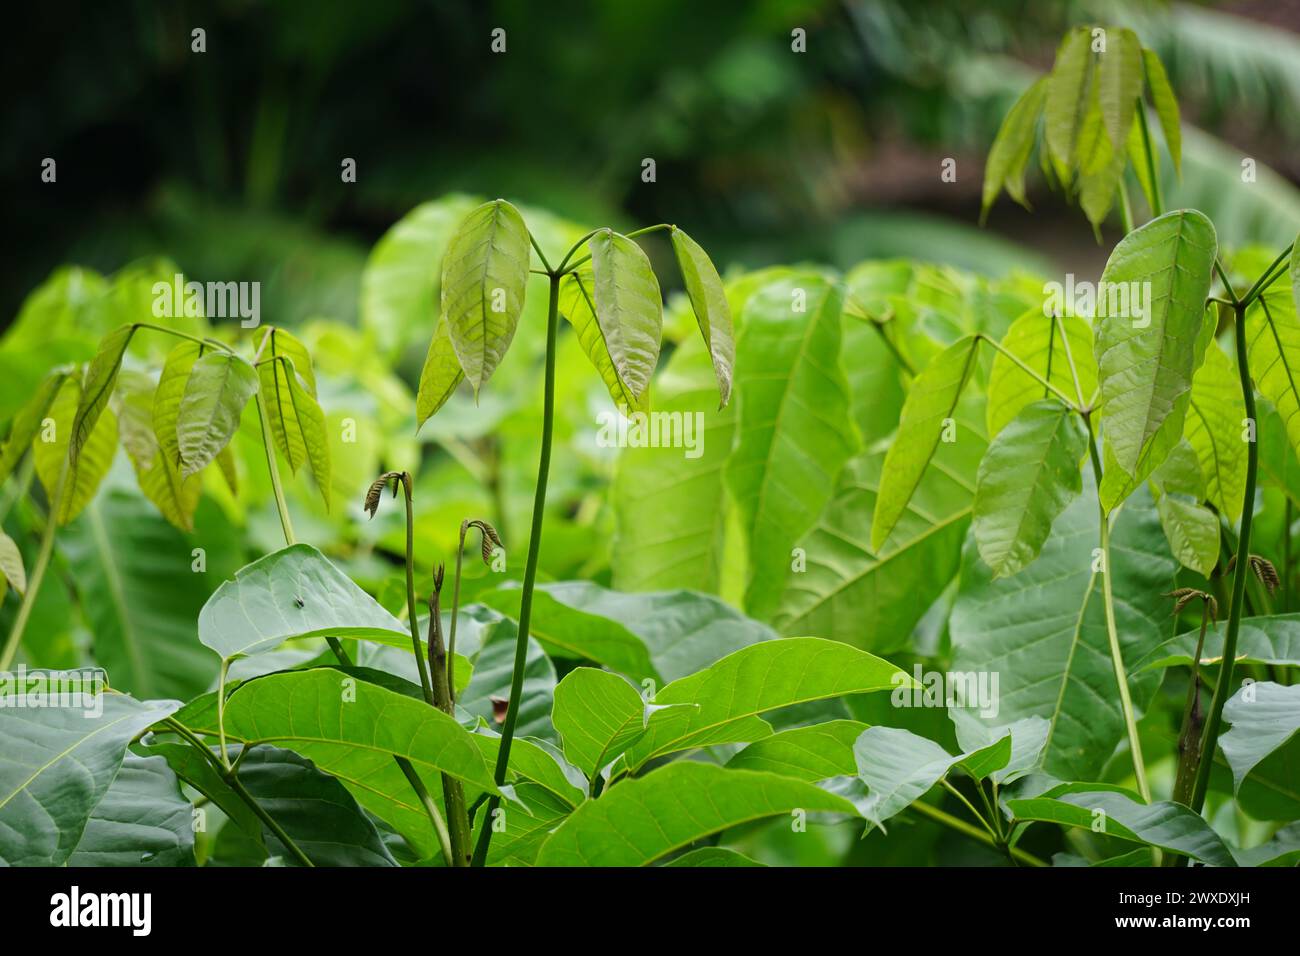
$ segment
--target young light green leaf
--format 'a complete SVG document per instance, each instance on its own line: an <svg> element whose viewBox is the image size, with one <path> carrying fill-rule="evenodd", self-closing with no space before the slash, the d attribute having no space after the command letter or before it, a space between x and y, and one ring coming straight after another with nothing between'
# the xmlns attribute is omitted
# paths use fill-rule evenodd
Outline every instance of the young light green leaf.
<svg viewBox="0 0 1300 956"><path fill-rule="evenodd" d="M417 421L417 430L445 404L463 379L464 375L451 342L449 324L444 316L439 316L420 377L416 401Z"/></svg>
<svg viewBox="0 0 1300 956"><path fill-rule="evenodd" d="M49 499L53 501L64 467L68 471L57 513L58 525L65 525L74 519L91 500L111 465L117 448L117 420L111 409L103 407L75 463L69 461L69 439L80 396L80 385L74 375L65 379L47 413L50 425L43 425L33 440L33 456L35 469Z"/></svg>
<svg viewBox="0 0 1300 956"><path fill-rule="evenodd" d="M20 594L25 593L27 587L25 570L22 555L15 542L6 534L0 531L0 597L2 599L5 587L11 586Z"/></svg>
<svg viewBox="0 0 1300 956"><path fill-rule="evenodd" d="M280 329L272 329L258 369L261 390L267 409L276 443L294 473L304 461L309 463L313 478L328 509L330 496L330 452L325 415L314 397L314 377L310 377L310 360L304 358L305 353L294 356L302 346ZM308 373L305 377L299 369L299 363L305 363Z"/></svg>
<svg viewBox="0 0 1300 956"><path fill-rule="evenodd" d="M1072 314L1064 315L1066 304L1062 301L1054 304L1060 317L1056 319L1044 315L1042 308L1032 308L1017 318L1005 332L1000 347L1013 355L1064 394L1084 403L1090 400L1096 387L1097 369L1092 346L1092 332L1086 322ZM987 391L987 423L989 437L996 436L1027 404L1051 396L1041 383L1004 354L998 351L993 358ZM1076 390L1074 378L1077 373L1080 387Z"/></svg>
<svg viewBox="0 0 1300 956"><path fill-rule="evenodd" d="M771 728L759 715L779 707L851 694L868 693L912 684L904 673L878 657L837 642L801 636L764 642L739 650L698 673L670 683L654 694L654 705L687 704L657 711L651 716L648 731L625 755L628 766L635 770L651 759L675 752L728 742L751 742L771 735Z"/></svg>
<svg viewBox="0 0 1300 956"><path fill-rule="evenodd" d="M1238 792L1252 771L1267 758L1285 746L1300 730L1300 685L1284 685L1268 681L1259 681L1239 689L1224 705L1223 718L1232 727L1219 738L1219 744L1233 774L1234 791Z"/></svg>
<svg viewBox="0 0 1300 956"><path fill-rule="evenodd" d="M719 391L719 408L725 407L730 397L735 356L735 343L730 308L722 281L715 267L705 251L683 231L674 227L671 233L672 243L690 302L712 361Z"/></svg>
<svg viewBox="0 0 1300 956"><path fill-rule="evenodd" d="M1037 557L1057 517L1082 490L1079 465L1088 448L1087 430L1069 409L1054 398L1027 405L990 445L980 465L974 501L973 532L981 556L997 577L1013 575Z"/></svg>
<svg viewBox="0 0 1300 956"><path fill-rule="evenodd" d="M1108 46L1101 55L1098 70L1098 89L1105 129L1114 153L1122 158L1126 147L1128 134L1133 124L1134 112L1143 92L1143 57L1141 45L1136 34L1128 29L1110 29L1108 33Z"/></svg>
<svg viewBox="0 0 1300 956"><path fill-rule="evenodd" d="M410 631L315 549L306 544L296 544L261 558L239 570L232 579L221 584L204 605L198 617L198 640L227 660L273 649L291 638L321 635L362 638L397 647L410 647Z"/></svg>
<svg viewBox="0 0 1300 956"><path fill-rule="evenodd" d="M70 458L74 463L88 441L99 417L107 404L117 378L123 356L136 329L134 324L120 326L102 339L97 352L87 367L72 424L72 432L69 452Z"/></svg>
<svg viewBox="0 0 1300 956"><path fill-rule="evenodd" d="M563 741L565 756L592 781L612 762L645 733L649 712L638 691L625 679L609 672L581 666L570 672L555 688L553 722Z"/></svg>
<svg viewBox="0 0 1300 956"><path fill-rule="evenodd" d="M1094 227L1099 227L1110 211L1125 167L1126 154L1123 148L1116 149L1108 137L1099 90L1094 85L1089 98L1077 142L1078 164L1078 186L1080 206Z"/></svg>
<svg viewBox="0 0 1300 956"><path fill-rule="evenodd" d="M187 478L207 466L227 445L238 428L243 409L258 387L258 374L252 365L235 354L217 350L210 350L194 361L177 413L176 430L182 477Z"/></svg>
<svg viewBox="0 0 1300 956"><path fill-rule="evenodd" d="M834 720L808 726L782 731L747 745L726 763L729 768L769 772L813 783L839 776L853 775L858 771L853 746L869 725L854 720Z"/></svg>
<svg viewBox="0 0 1300 956"><path fill-rule="evenodd" d="M872 521L871 547L878 552L904 513L956 409L961 393L973 370L977 354L978 338L969 336L960 339L934 358L913 382L904 405L898 430L884 462L882 479Z"/></svg>
<svg viewBox="0 0 1300 956"><path fill-rule="evenodd" d="M1108 836L1153 846L1216 866L1234 866L1233 857L1223 841L1204 819L1181 804L1165 801L1144 805L1120 793L1101 791L1081 791L1058 796L1008 800L1008 806L1017 821L1042 821L1080 828L1096 830L1100 820L1100 832Z"/></svg>
<svg viewBox="0 0 1300 956"><path fill-rule="evenodd" d="M649 390L636 394L614 362L604 331L597 317L593 294L594 280L591 262L582 265L565 277L561 284L559 308L576 332L580 346L598 373L616 407L629 412L647 411L649 407Z"/></svg>
<svg viewBox="0 0 1300 956"><path fill-rule="evenodd" d="M1272 402L1285 425L1292 449L1300 449L1300 320L1289 276L1284 276L1263 292L1247 311L1248 361L1255 385L1262 394ZM1236 432L1239 438L1242 427L1239 420Z"/></svg>
<svg viewBox="0 0 1300 956"><path fill-rule="evenodd" d="M53 370L42 379L36 391L15 415L7 437L0 451L0 482L6 480L21 458L29 449L63 384L70 374L67 367L60 367Z"/></svg>
<svg viewBox="0 0 1300 956"><path fill-rule="evenodd" d="M711 834L742 824L774 816L788 815L795 808L808 812L855 813L852 804L811 784L767 773L726 769L713 765L687 761L669 764L642 777L620 783L599 799L585 802L557 828L543 846L537 862L542 866L644 866Z"/></svg>
<svg viewBox="0 0 1300 956"><path fill-rule="evenodd" d="M1059 47L1053 69L1048 78L1044 111L1046 141L1056 161L1068 170L1074 168L1079 137L1093 79L1093 59L1090 31L1083 26L1069 31Z"/></svg>
<svg viewBox="0 0 1300 956"><path fill-rule="evenodd" d="M108 790L127 753L128 745L139 733L170 714L180 705L174 701L139 702L129 697L101 690L95 694L76 692L74 706L32 708L0 707L0 735L7 743L0 751L0 861L12 866L31 865L62 866L79 844L93 811ZM24 678L9 677L16 685L5 689L7 695L28 693L33 672ZM65 677L87 691L93 690L82 671Z"/></svg>
<svg viewBox="0 0 1300 956"><path fill-rule="evenodd" d="M1177 99L1170 85L1165 69L1157 54L1152 50L1143 48L1142 53L1146 84L1150 92L1170 154L1172 158L1176 174L1181 175L1181 137L1179 109Z"/></svg>
<svg viewBox="0 0 1300 956"><path fill-rule="evenodd" d="M985 218L1000 191L1005 188L1015 201L1028 208L1025 194L1024 171L1033 149L1037 124L1046 99L1048 79L1044 77L1034 82L1019 98L1004 118L991 147L986 164L982 191L981 220Z"/></svg>
<svg viewBox="0 0 1300 956"><path fill-rule="evenodd" d="M645 396L658 361L662 331L662 301L658 284L647 256L635 241L606 228L593 235L588 243L591 254L592 286L589 292L601 334L611 362L632 398L639 403Z"/></svg>
<svg viewBox="0 0 1300 956"><path fill-rule="evenodd" d="M461 367L477 395L503 358L513 338L524 303L530 264L530 242L527 227L516 207L500 198L477 207L465 217L449 244L442 262L440 315L447 323L450 340Z"/></svg>
<svg viewBox="0 0 1300 956"><path fill-rule="evenodd" d="M1300 234L1298 234L1292 245L1289 268L1289 276L1293 298L1292 303L1296 314L1300 316Z"/></svg>
<svg viewBox="0 0 1300 956"><path fill-rule="evenodd" d="M1171 493L1164 493L1157 500L1158 514L1172 552L1182 565L1206 577L1210 576L1217 564L1220 542L1219 520L1215 515L1192 499Z"/></svg>
<svg viewBox="0 0 1300 956"><path fill-rule="evenodd" d="M737 445L727 465L726 480L738 507L750 559L745 605L749 614L762 618L775 612L789 571L791 548L813 525L835 489L836 478L844 463L858 450L860 438L852 417L850 387L841 367L841 291L820 274L803 272L774 281L752 295L745 307L738 349L737 393L741 396Z"/></svg>
<svg viewBox="0 0 1300 956"><path fill-rule="evenodd" d="M1157 444L1157 436L1167 436L1170 448L1181 435L1194 376L1217 245L1214 227L1204 215L1194 210L1180 210L1163 215L1128 234L1114 249L1103 273L1097 305L1096 352L1100 369L1100 412L1104 417L1106 442L1121 470L1137 478L1142 457Z"/></svg>
<svg viewBox="0 0 1300 956"><path fill-rule="evenodd" d="M1232 522L1241 514L1245 486L1247 445L1239 439L1245 412L1237 369L1216 342L1207 347L1204 361L1194 377L1185 426L1185 437L1195 452L1206 481L1206 499Z"/></svg>

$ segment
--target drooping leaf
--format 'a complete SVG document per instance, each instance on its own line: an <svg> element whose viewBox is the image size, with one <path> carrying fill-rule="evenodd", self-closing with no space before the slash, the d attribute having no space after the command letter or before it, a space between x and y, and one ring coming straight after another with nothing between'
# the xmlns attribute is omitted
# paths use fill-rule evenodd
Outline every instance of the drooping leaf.
<svg viewBox="0 0 1300 956"><path fill-rule="evenodd" d="M500 198L482 205L468 213L451 239L442 262L440 314L446 322L451 343L461 366L476 395L502 360L512 340L523 308L529 272L530 252L528 230L517 208Z"/></svg>
<svg viewBox="0 0 1300 956"><path fill-rule="evenodd" d="M590 297L605 348L619 379L635 403L642 404L658 361L662 328L662 301L658 284L648 258L634 240L605 228L598 232L587 242L591 257L591 288L585 292Z"/></svg>
<svg viewBox="0 0 1300 956"><path fill-rule="evenodd" d="M176 776L161 756L143 757L128 753L111 785L90 816L74 851L67 861L68 866L126 867L145 866L172 867L194 865L194 836L193 807L180 793Z"/></svg>
<svg viewBox="0 0 1300 956"><path fill-rule="evenodd" d="M194 360L177 413L176 432L182 477L188 477L206 467L228 444L238 427L244 407L257 390L259 382L257 372L251 364L235 354L213 349Z"/></svg>
<svg viewBox="0 0 1300 956"><path fill-rule="evenodd" d="M997 577L1013 575L1034 560L1045 542L1057 517L1081 491L1080 463L1087 450L1088 431L1069 409L1053 398L1026 406L992 442L980 465L974 501L973 532L981 556Z"/></svg>
<svg viewBox="0 0 1300 956"><path fill-rule="evenodd" d="M444 316L439 316L420 377L417 396L417 429L436 413L454 393L464 376L451 342L449 324Z"/></svg>
<svg viewBox="0 0 1300 956"><path fill-rule="evenodd" d="M955 411L962 391L973 370L977 353L978 339L965 336L935 358L914 380L903 409L898 431L886 457L872 521L871 545L872 551L879 551L904 513Z"/></svg>
<svg viewBox="0 0 1300 956"><path fill-rule="evenodd" d="M616 408L623 414L647 411L649 407L649 389L638 394L624 377L619 367L615 364L605 332L597 317L594 295L594 278L591 262L584 264L565 277L561 285L559 307L561 313L575 330L579 345L605 385ZM653 369L645 374L647 380Z"/></svg>
<svg viewBox="0 0 1300 956"><path fill-rule="evenodd" d="M1024 183L1024 171L1034 146L1036 127L1046 99L1048 84L1047 78L1043 77L1032 83L1016 102L1004 118L990 149L985 169L982 193L981 216L985 216L1003 188L1022 206L1027 206Z"/></svg>
<svg viewBox="0 0 1300 956"><path fill-rule="evenodd" d="M1157 54L1149 49L1143 49L1142 53L1146 84L1150 92L1177 175L1181 175L1181 137L1179 109L1177 99L1170 85L1165 69Z"/></svg>
<svg viewBox="0 0 1300 956"><path fill-rule="evenodd" d="M1041 821L1088 829L1096 829L1105 835L1132 842L1142 843L1187 856L1215 866L1234 866L1234 860L1226 845L1204 819L1181 804L1165 801L1144 805L1120 793L1096 791L1081 791L1058 796L1008 800L1008 807L1018 821Z"/></svg>
<svg viewBox="0 0 1300 956"><path fill-rule="evenodd" d="M276 444L295 473L304 461L309 464L316 484L328 509L330 496L330 453L325 415L314 396L315 387L309 359L304 359L305 348L281 329L272 329L263 350L262 364L258 368L261 391L271 423Z"/></svg>
<svg viewBox="0 0 1300 956"><path fill-rule="evenodd" d="M1185 496L1165 492L1157 501L1158 514L1174 557L1184 566L1208 578L1217 564L1220 542L1219 520L1213 513Z"/></svg>
<svg viewBox="0 0 1300 956"><path fill-rule="evenodd" d="M1292 740L1300 729L1300 685L1284 685L1261 680L1239 690L1224 704L1223 719L1232 727L1219 737L1219 744L1232 771L1235 791L1239 791L1252 770Z"/></svg>
<svg viewBox="0 0 1300 956"><path fill-rule="evenodd" d="M1094 84L1090 93L1077 143L1078 163L1077 181L1080 206L1094 227L1099 227L1105 220L1111 209L1126 164L1126 154L1123 148L1115 148L1108 136L1099 86Z"/></svg>
<svg viewBox="0 0 1300 956"><path fill-rule="evenodd" d="M1201 212L1181 209L1159 217L1128 234L1113 250L1100 282L1107 294L1098 296L1095 334L1100 386L1099 410L1104 419L1106 445L1113 450L1115 462L1129 475L1137 477L1140 462L1149 451L1156 455L1152 468L1181 436L1194 375L1199 359L1197 344L1202 332L1217 243L1213 226ZM1141 308L1134 305L1137 298L1144 299Z"/></svg>
<svg viewBox="0 0 1300 956"><path fill-rule="evenodd" d="M1270 285L1247 310L1248 362L1255 385L1262 394L1272 402L1285 424L1286 432L1293 449L1300 449L1300 321L1289 276L1284 276ZM1242 430L1239 421L1238 436Z"/></svg>
<svg viewBox="0 0 1300 956"><path fill-rule="evenodd" d="M986 673L998 681L996 715L981 715L976 708L949 708L958 727L965 720L1000 726L1036 714L1051 723L1043 769L1061 779L1094 780L1125 732L1109 650L1098 558L1098 511L1089 476L1082 495L1058 517L1038 558L1014 577L994 580L969 540L964 553L961 584L949 621L954 673ZM1158 596L1172 589L1175 567L1148 493L1140 490L1122 509L1112 528L1110 558L1117 628L1135 707L1143 708L1159 680L1136 672L1134 665L1170 634L1172 623L1167 600Z"/></svg>
<svg viewBox="0 0 1300 956"><path fill-rule="evenodd" d="M1136 34L1130 29L1113 29L1108 31L1108 43L1098 65L1098 86L1105 129L1115 153L1123 157L1135 110L1143 93L1143 56L1141 44Z"/></svg>
<svg viewBox="0 0 1300 956"><path fill-rule="evenodd" d="M1073 375L1078 374L1082 402L1089 402L1096 388L1097 370L1093 355L1091 331L1085 321L1071 314L1052 320L1036 307L1019 316L1006 331L1000 347L1010 353L1067 396L1077 396ZM987 407L988 436L994 437L1029 403L1049 397L1051 393L1032 376L999 351L994 357L989 376ZM1060 332L1062 324L1065 329L1064 340Z"/></svg>
<svg viewBox="0 0 1300 956"><path fill-rule="evenodd" d="M815 783L837 776L853 775L857 772L853 746L869 725L854 720L835 720L779 732L749 744L726 763L729 768L764 771Z"/></svg>
<svg viewBox="0 0 1300 956"><path fill-rule="evenodd" d="M7 479L18 462L30 447L69 373L65 366L50 371L41 381L35 392L15 415L4 443L0 450L0 481Z"/></svg>
<svg viewBox="0 0 1300 956"><path fill-rule="evenodd" d="M1194 377L1185 428L1185 436L1196 453L1206 484L1206 499L1233 522L1240 515L1244 496L1247 446L1240 438L1245 411L1237 371L1228 357L1216 343L1207 348L1204 360Z"/></svg>
<svg viewBox="0 0 1300 956"><path fill-rule="evenodd" d="M859 436L852 420L849 387L840 364L840 292L825 279L813 273L801 273L773 283L752 295L745 308L737 352L736 389L740 403L736 446L726 470L726 480L739 509L750 558L745 607L749 613L764 619L776 609L789 569L791 548L812 526L833 493L839 470L859 448Z"/></svg>
<svg viewBox="0 0 1300 956"><path fill-rule="evenodd" d="M735 356L735 343L729 303L721 280L714 265L703 249L682 230L674 228L671 233L673 246L689 299L714 368L719 394L719 408L725 407L730 397Z"/></svg>
<svg viewBox="0 0 1300 956"><path fill-rule="evenodd" d="M0 531L0 598L2 598L5 588L11 586L20 594L25 593L27 586L26 574L21 553L13 539Z"/></svg>
<svg viewBox="0 0 1300 956"><path fill-rule="evenodd" d="M1058 50L1053 70L1048 77L1044 111L1046 141L1055 160L1067 169L1073 168L1085 110L1093 80L1094 71L1090 32L1087 28L1079 27L1070 31L1063 40Z"/></svg>
<svg viewBox="0 0 1300 956"><path fill-rule="evenodd" d="M227 660L273 649L291 638L324 635L360 638L398 647L410 647L409 630L312 546L296 544L266 556L240 569L231 580L223 582L206 602L198 616L198 640Z"/></svg>
<svg viewBox="0 0 1300 956"><path fill-rule="evenodd" d="M169 715L180 704L172 701L140 702L121 694L103 692L83 695L76 690L72 706L0 707L0 736L7 742L0 750L0 860L10 865L62 866L78 846L91 815L109 789L122 764L130 741L140 732ZM19 684L35 675L31 672L23 678L13 674L0 680L9 696L27 693L30 685Z"/></svg>
<svg viewBox="0 0 1300 956"><path fill-rule="evenodd" d="M600 799L586 802L563 821L542 847L537 864L544 866L645 866L708 835L744 823L789 813L796 808L808 812L854 813L849 801L804 782L761 772L734 770L689 761L672 763L637 779L621 782Z"/></svg>
<svg viewBox="0 0 1300 956"><path fill-rule="evenodd" d="M67 563L86 623L93 635L91 647L97 664L106 670L112 686L140 697L172 697L185 699L206 690L217 673L218 658L196 640L194 623L217 575L194 572L192 551L196 538L188 539L154 512L138 495L114 487L95 499L58 539L58 546ZM221 542L209 539L206 559L216 568L220 560Z"/></svg>
<svg viewBox="0 0 1300 956"><path fill-rule="evenodd" d="M555 689L555 707L553 721L563 741L565 756L593 782L602 769L619 757L644 734L649 715L645 703L636 689L623 678L609 672L581 667L570 672Z"/></svg>
<svg viewBox="0 0 1300 956"><path fill-rule="evenodd" d="M768 641L739 650L700 672L670 683L657 692L651 702L657 706L673 704L691 705L657 710L651 717L647 733L628 750L624 758L633 770L654 758L675 752L729 742L751 742L771 735L771 727L758 715L794 704L909 685L912 680L883 659L837 642L805 637Z"/></svg>
<svg viewBox="0 0 1300 956"><path fill-rule="evenodd" d="M33 441L33 456L36 472L50 500L54 500L65 466L67 473L57 513L58 524L65 525L78 515L94 496L102 480L111 466L117 444L117 421L111 409L103 407L75 463L69 461L69 439L72 433L72 424L79 403L80 387L74 376L65 379L56 398L48 410L49 430L43 424Z"/></svg>
<svg viewBox="0 0 1300 956"><path fill-rule="evenodd" d="M86 369L72 422L70 457L74 463L91 436L100 415L105 408L112 393L125 351L136 329L135 325L124 325L107 334L100 344L97 352Z"/></svg>

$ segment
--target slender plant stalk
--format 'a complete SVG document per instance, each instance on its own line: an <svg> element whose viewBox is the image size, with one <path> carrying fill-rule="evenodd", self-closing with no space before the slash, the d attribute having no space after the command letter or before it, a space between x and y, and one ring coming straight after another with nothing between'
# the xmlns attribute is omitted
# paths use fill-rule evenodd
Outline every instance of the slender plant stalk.
<svg viewBox="0 0 1300 956"><path fill-rule="evenodd" d="M1282 609L1284 613L1289 612L1291 603L1289 597L1292 575L1291 530L1293 519L1292 501L1288 494L1285 498L1285 509L1283 535L1283 564Z"/></svg>
<svg viewBox="0 0 1300 956"><path fill-rule="evenodd" d="M1261 276L1240 301L1243 306L1249 306L1257 296L1261 296L1267 287L1285 272L1284 262L1291 253L1294 247L1294 242L1282 252L1264 272Z"/></svg>
<svg viewBox="0 0 1300 956"><path fill-rule="evenodd" d="M909 806L909 810L951 829L975 841L995 849L1000 849L994 839L984 831L923 801L918 800ZM1018 862L1035 867L1048 867L1047 862L1028 852L1015 847L1007 847L1009 854Z"/></svg>
<svg viewBox="0 0 1300 956"><path fill-rule="evenodd" d="M408 619L408 624L412 641L413 650L419 674L421 687L426 701L430 706L435 706L435 695L423 654L418 629L417 609L414 585L414 541L412 479L409 472L402 472L399 479L403 488L405 503L405 524L406 538L405 567Z"/></svg>
<svg viewBox="0 0 1300 956"><path fill-rule="evenodd" d="M13 625L0 654L0 671L8 671L19 647L52 554L54 539L70 466L69 458L65 458L61 467L55 491L50 503L37 557Z"/></svg>
<svg viewBox="0 0 1300 956"><path fill-rule="evenodd" d="M509 701L493 778L498 787L504 784L509 763L509 756L521 704L532 605L540 548L550 462L554 416L556 355L558 328L558 299L561 276L552 272L549 288L545 369L542 440L529 541L522 592L517 641ZM489 799L473 857L474 866L485 865L492 834L494 814L501 800L494 794Z"/></svg>
<svg viewBox="0 0 1300 956"><path fill-rule="evenodd" d="M1102 472L1100 457L1089 417L1088 421L1090 453L1099 493L1098 505L1100 536L1099 542L1103 560L1103 598L1109 645L1139 793L1149 804L1151 795L1124 663L1115 620L1111 562L1109 516L1100 500L1100 488Z"/></svg>
<svg viewBox="0 0 1300 956"><path fill-rule="evenodd" d="M1051 392L1071 409L1082 411L1076 406L1075 401L1045 378L1021 359L990 337L981 334L976 337L987 343L995 350L1012 362Z"/></svg>
<svg viewBox="0 0 1300 956"><path fill-rule="evenodd" d="M1256 440L1247 443L1247 474L1231 599L1223 646L1221 670L1212 696L1198 757L1197 771L1190 806L1198 814L1203 809L1220 728L1223 708L1231 689L1246 582L1250 573L1249 546L1258 469L1258 448ZM1256 422L1256 409L1247 353L1245 327L1245 306L1240 303L1234 307L1236 356L1247 421Z"/></svg>
<svg viewBox="0 0 1300 956"><path fill-rule="evenodd" d="M442 638L440 599L443 569L440 564L435 574L434 588L429 598L428 652L435 706L449 716L454 716L454 706L450 686L450 674L447 651ZM462 867L469 865L471 855L471 833L463 786L460 780L444 772L441 778L450 839L453 866Z"/></svg>
<svg viewBox="0 0 1300 956"><path fill-rule="evenodd" d="M465 540L470 522L466 519L461 523L454 578L447 653L447 682L450 698L453 708L455 703L454 666L461 581Z"/></svg>
<svg viewBox="0 0 1300 956"><path fill-rule="evenodd" d="M1173 801L1190 806L1198 763L1204 718L1200 708L1201 679L1200 664L1210 617L1209 601L1202 600L1202 618L1192 668L1178 743L1179 759L1172 796Z"/></svg>

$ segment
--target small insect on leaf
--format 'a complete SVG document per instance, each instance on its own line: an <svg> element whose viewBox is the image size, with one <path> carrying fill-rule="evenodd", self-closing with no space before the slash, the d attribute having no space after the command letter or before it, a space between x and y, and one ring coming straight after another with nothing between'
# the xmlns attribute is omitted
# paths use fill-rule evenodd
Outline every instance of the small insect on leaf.
<svg viewBox="0 0 1300 956"><path fill-rule="evenodd" d="M297 608L301 609L305 607L305 603L301 597L294 597L294 603Z"/></svg>

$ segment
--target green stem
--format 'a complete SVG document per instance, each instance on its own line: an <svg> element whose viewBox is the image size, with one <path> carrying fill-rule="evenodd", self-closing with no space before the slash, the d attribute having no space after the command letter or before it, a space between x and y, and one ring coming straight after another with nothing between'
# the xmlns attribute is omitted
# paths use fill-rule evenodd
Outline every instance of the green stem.
<svg viewBox="0 0 1300 956"><path fill-rule="evenodd" d="M999 841L999 835L990 823L950 781L945 778L940 779L941 786L952 795L957 798L978 821L995 841Z"/></svg>
<svg viewBox="0 0 1300 956"><path fill-rule="evenodd" d="M597 233L603 231L598 229L591 232L578 241L566 256L556 273L560 275L577 270L591 258L590 253L569 264L569 259L579 247ZM676 229L672 224L661 223L646 227L627 233L625 237L632 239L659 231Z"/></svg>
<svg viewBox="0 0 1300 956"><path fill-rule="evenodd" d="M1134 223L1130 198L1125 182L1121 179L1119 184L1121 221L1126 235L1134 230Z"/></svg>
<svg viewBox="0 0 1300 956"><path fill-rule="evenodd" d="M988 343L991 347L1014 363L1023 371L1063 401L1068 407L1077 411L1082 411L1071 398L1018 357L1006 349L1002 345L986 335L978 334L976 338Z"/></svg>
<svg viewBox="0 0 1300 956"><path fill-rule="evenodd" d="M1210 704L1199 754L1195 785L1192 792L1191 809L1199 814L1203 809L1224 706L1231 689L1246 580L1250 572L1249 545L1258 469L1258 449L1256 440L1247 445L1247 475L1228 621L1225 630L1221 669ZM1256 422L1256 409L1246 347L1245 306L1240 304L1235 309L1235 334L1237 363L1247 420Z"/></svg>
<svg viewBox="0 0 1300 956"><path fill-rule="evenodd" d="M454 717L454 705L450 689L450 675L447 650L442 637L440 602L441 577L441 565L435 577L434 589L430 597L430 615L428 629L429 662L436 707L450 717ZM441 776L444 800L449 830L452 866L463 867L469 864L471 857L471 833L463 786L460 780L445 772Z"/></svg>
<svg viewBox="0 0 1300 956"><path fill-rule="evenodd" d="M1155 155L1147 121L1145 109L1140 103L1137 112L1142 137L1148 172L1152 188L1153 218L1158 217L1163 214L1163 201L1160 183L1155 160Z"/></svg>
<svg viewBox="0 0 1300 956"><path fill-rule="evenodd" d="M468 518L461 524L454 579L447 653L447 681L450 698L454 710L455 699L454 668L459 604L465 540L468 529Z"/></svg>
<svg viewBox="0 0 1300 956"><path fill-rule="evenodd" d="M987 833L966 822L922 801L918 801L910 805L909 810L951 829L973 840L995 849L1001 849L993 838ZM1048 863L1037 856L1015 847L1009 847L1008 852L1018 861L1034 867L1048 867Z"/></svg>
<svg viewBox="0 0 1300 956"><path fill-rule="evenodd" d="M436 706L434 693L428 669L425 662L418 630L418 622L413 570L414 556L413 498L411 474L403 471L399 479L403 487L405 502L405 526L406 536L405 567L408 619L408 624L421 685L426 702L431 706Z"/></svg>
<svg viewBox="0 0 1300 956"><path fill-rule="evenodd" d="M1247 306L1273 282L1285 272L1285 268L1279 268L1292 251L1294 243L1286 248L1270 265L1240 301L1242 305Z"/></svg>
<svg viewBox="0 0 1300 956"><path fill-rule="evenodd" d="M229 770L230 764L227 752L227 744L224 725L224 711L226 700L225 687L230 663L229 658L223 658L220 666L218 686L218 733L221 763Z"/></svg>
<svg viewBox="0 0 1300 956"><path fill-rule="evenodd" d="M36 562L29 577L23 597L13 625L0 654L0 672L7 671L11 665L19 647L52 554L55 533L70 466L70 460L65 458L60 470L60 474L50 505L40 543Z"/></svg>
<svg viewBox="0 0 1300 956"><path fill-rule="evenodd" d="M424 783L409 761L404 758L395 758L398 764L421 803L432 825L439 843L440 849L448 866L455 866L456 857L452 849L449 831L443 818Z"/></svg>
<svg viewBox="0 0 1300 956"><path fill-rule="evenodd" d="M551 454L555 398L556 357L558 329L558 303L560 275L551 275L548 305L542 436L528 551L522 591L517 641L508 706L493 778L498 787L504 784L509 763L509 755L521 705L532 605L540 548ZM492 834L493 816L501 799L494 794L489 800L474 854L474 865L481 866L485 864Z"/></svg>
<svg viewBox="0 0 1300 956"><path fill-rule="evenodd" d="M1098 493L1099 528L1103 567L1102 575L1104 607L1109 645L1130 747L1137 787L1144 800L1151 802L1151 795L1132 702L1115 619L1111 567L1109 515L1100 501L1100 489L1102 477L1101 463L1090 417L1087 418L1090 452Z"/></svg>

